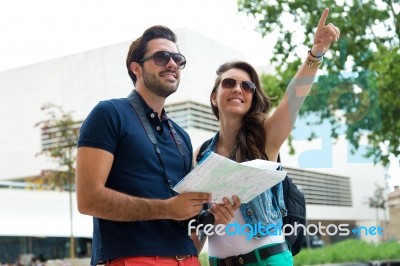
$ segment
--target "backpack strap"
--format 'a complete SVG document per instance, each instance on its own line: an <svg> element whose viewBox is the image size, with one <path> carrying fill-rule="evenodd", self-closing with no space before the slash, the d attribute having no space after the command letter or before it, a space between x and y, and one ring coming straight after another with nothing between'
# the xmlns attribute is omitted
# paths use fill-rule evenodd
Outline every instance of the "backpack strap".
<svg viewBox="0 0 400 266"><path fill-rule="evenodd" d="M196 162L199 163L203 158L205 154L206 150L207 146L208 147L212 140L212 138L204 142L201 146L196 158Z"/></svg>

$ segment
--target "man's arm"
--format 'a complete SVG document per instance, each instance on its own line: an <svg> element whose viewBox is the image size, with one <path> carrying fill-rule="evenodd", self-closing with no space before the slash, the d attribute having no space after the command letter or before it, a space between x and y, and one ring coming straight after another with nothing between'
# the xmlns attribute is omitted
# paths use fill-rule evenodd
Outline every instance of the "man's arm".
<svg viewBox="0 0 400 266"><path fill-rule="evenodd" d="M110 189L105 186L114 158L112 154L104 150L90 147L79 147L77 153L76 182L76 188L78 207L79 212L96 217L116 221L135 221L165 219L184 220L198 214L202 208L203 203L208 203L211 199L210 193L184 193L178 196L164 200L140 198L132 196Z"/></svg>

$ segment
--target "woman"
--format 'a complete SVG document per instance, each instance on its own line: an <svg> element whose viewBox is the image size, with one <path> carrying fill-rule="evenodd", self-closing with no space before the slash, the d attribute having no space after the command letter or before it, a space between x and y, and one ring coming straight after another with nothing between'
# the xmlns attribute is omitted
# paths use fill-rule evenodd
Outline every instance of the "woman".
<svg viewBox="0 0 400 266"><path fill-rule="evenodd" d="M261 88L258 76L254 68L246 62L236 61L226 63L219 67L215 84L210 96L211 107L219 121L220 129L206 149L236 161L241 162L256 159L264 159L276 161L281 146L288 136L296 119L299 110L305 98L309 92L324 54L329 48L332 42L336 42L340 34L339 29L332 24L325 25L329 10L325 9L318 24L314 39L313 45L307 56L307 58L289 85L284 97L273 114L269 116L270 101ZM243 229L247 224L252 226L259 224L272 228L261 234L255 234L250 241L245 234L223 235L214 234L209 237L209 245L210 265L292 265L293 261L290 249L285 242L284 236L278 232L282 223L282 216L286 211L283 199L282 183L280 183L258 196L247 204L243 204L235 211L233 220L229 223L238 223Z"/></svg>

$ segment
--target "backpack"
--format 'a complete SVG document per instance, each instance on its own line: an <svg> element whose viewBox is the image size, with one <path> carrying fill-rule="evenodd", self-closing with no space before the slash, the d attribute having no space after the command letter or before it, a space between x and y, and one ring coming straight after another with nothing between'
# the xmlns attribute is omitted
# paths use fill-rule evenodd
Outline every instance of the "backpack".
<svg viewBox="0 0 400 266"><path fill-rule="evenodd" d="M295 234L285 234L285 239L287 243L291 246L291 251L293 256L299 253L303 245L305 235L306 219L306 205L305 198L303 194L292 181L292 180L287 174L282 182L285 206L287 210L287 215L282 218L283 222L283 225L289 224L292 225L293 230L296 229ZM278 162L280 162L280 157L278 154ZM286 227L285 233L288 231ZM304 225L300 227L298 225Z"/></svg>
<svg viewBox="0 0 400 266"><path fill-rule="evenodd" d="M283 188L283 193L285 205L288 214L284 217L282 217L283 225L290 224L292 229L296 229L295 234L285 234L285 241L290 245L291 251L293 256L297 255L300 251L302 247L305 234L306 220L306 205L305 198L303 194L292 181L292 180L287 174L282 182ZM199 162L204 156L204 152L211 142L212 139L209 139L202 144L200 148L199 152L196 158L196 162ZM278 161L280 164L280 157L278 154ZM291 230L283 230L286 232Z"/></svg>

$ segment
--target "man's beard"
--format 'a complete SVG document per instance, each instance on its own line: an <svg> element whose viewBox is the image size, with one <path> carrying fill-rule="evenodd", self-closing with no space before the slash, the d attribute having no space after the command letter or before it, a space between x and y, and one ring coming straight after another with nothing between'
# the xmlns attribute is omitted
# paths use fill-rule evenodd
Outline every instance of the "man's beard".
<svg viewBox="0 0 400 266"><path fill-rule="evenodd" d="M144 70L143 73L143 80L144 84L150 91L156 95L161 97L166 98L170 95L176 91L179 85L179 78L174 82L173 83L163 82L158 75L153 73L149 73ZM165 71L160 74L168 73Z"/></svg>

